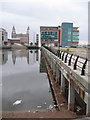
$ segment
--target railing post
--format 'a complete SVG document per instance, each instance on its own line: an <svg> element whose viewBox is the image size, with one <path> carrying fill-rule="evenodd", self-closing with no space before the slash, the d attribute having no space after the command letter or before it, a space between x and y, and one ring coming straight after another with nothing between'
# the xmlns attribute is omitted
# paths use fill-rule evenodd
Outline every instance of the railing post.
<svg viewBox="0 0 90 120"><path fill-rule="evenodd" d="M64 57L64 53L63 51L62 60L63 62Z"/></svg>
<svg viewBox="0 0 90 120"><path fill-rule="evenodd" d="M65 63L67 63L67 59L68 53L67 54L65 57Z"/></svg>
<svg viewBox="0 0 90 120"><path fill-rule="evenodd" d="M85 75L85 70L87 62L87 58L84 63L81 71L81 75Z"/></svg>
<svg viewBox="0 0 90 120"><path fill-rule="evenodd" d="M68 65L71 66L71 61L73 54L71 54Z"/></svg>
<svg viewBox="0 0 90 120"><path fill-rule="evenodd" d="M61 59L61 52L60 50L60 54L59 58Z"/></svg>
<svg viewBox="0 0 90 120"><path fill-rule="evenodd" d="M74 68L72 69L76 70L77 68L77 63L79 56L77 56L77 57L74 64Z"/></svg>

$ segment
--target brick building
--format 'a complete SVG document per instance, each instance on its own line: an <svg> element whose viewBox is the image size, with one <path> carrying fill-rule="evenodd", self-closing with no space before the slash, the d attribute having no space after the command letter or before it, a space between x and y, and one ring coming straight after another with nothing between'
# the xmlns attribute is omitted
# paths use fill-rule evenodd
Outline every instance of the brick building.
<svg viewBox="0 0 90 120"><path fill-rule="evenodd" d="M50 46L58 46L58 45L60 42L60 26L56 27L50 26L41 26L40 29L41 45Z"/></svg>
<svg viewBox="0 0 90 120"><path fill-rule="evenodd" d="M65 22L60 25L62 26L55 26L57 27L49 26L41 26L40 29L40 35L41 45L50 46L55 46L62 45L62 47L69 46L77 46L79 42L79 32L78 27L73 27L73 23L72 23Z"/></svg>

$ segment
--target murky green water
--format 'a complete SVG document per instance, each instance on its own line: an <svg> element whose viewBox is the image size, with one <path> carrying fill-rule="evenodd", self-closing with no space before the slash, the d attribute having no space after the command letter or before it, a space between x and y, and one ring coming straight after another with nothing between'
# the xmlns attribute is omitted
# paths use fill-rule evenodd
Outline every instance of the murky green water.
<svg viewBox="0 0 90 120"><path fill-rule="evenodd" d="M53 105L52 93L51 92L49 83L46 71L44 62L40 50L15 50L11 51L5 50L1 52L3 52L2 59L2 107L3 111L24 111L41 109L45 109L49 108L50 105Z"/></svg>

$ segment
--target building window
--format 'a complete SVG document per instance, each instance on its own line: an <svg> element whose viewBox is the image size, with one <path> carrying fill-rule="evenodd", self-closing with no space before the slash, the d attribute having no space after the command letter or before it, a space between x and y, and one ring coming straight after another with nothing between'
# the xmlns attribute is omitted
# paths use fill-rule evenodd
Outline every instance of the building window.
<svg viewBox="0 0 90 120"><path fill-rule="evenodd" d="M68 28L68 41L71 41L71 28Z"/></svg>

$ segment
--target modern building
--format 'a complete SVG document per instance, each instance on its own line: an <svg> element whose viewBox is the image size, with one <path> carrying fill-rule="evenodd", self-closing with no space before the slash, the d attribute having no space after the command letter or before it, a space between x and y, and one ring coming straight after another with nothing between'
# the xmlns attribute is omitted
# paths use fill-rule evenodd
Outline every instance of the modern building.
<svg viewBox="0 0 90 120"><path fill-rule="evenodd" d="M73 27L73 37L72 42L72 46L77 46L79 43L79 32L78 28L80 27Z"/></svg>
<svg viewBox="0 0 90 120"><path fill-rule="evenodd" d="M72 46L73 32L73 23L62 23L61 28L61 41L62 39L61 43L62 47L67 46Z"/></svg>
<svg viewBox="0 0 90 120"><path fill-rule="evenodd" d="M78 27L73 27L73 23L64 22L63 24L62 22L62 25L57 27L43 26L40 27L40 33L41 41L41 45L50 46L56 46L61 45L62 47L69 46L77 46L79 42L79 32Z"/></svg>
<svg viewBox="0 0 90 120"><path fill-rule="evenodd" d="M6 30L2 28L0 28L0 47L3 45L7 44L8 40L8 35Z"/></svg>
<svg viewBox="0 0 90 120"><path fill-rule="evenodd" d="M58 46L60 42L60 26L56 27L50 26L41 26L40 29L41 45L50 46Z"/></svg>
<svg viewBox="0 0 90 120"><path fill-rule="evenodd" d="M18 43L16 42L20 43L19 42L22 44L26 44L24 43L29 44L29 28L28 26L26 34L21 34L23 33L17 34L14 26L13 25L12 31L12 35L11 33L12 38L8 40L10 41L8 42Z"/></svg>
<svg viewBox="0 0 90 120"><path fill-rule="evenodd" d="M73 23L68 23L64 22L66 23L62 23L61 28L61 43L62 47L69 46L77 46L79 42L79 32L78 27L73 27Z"/></svg>

